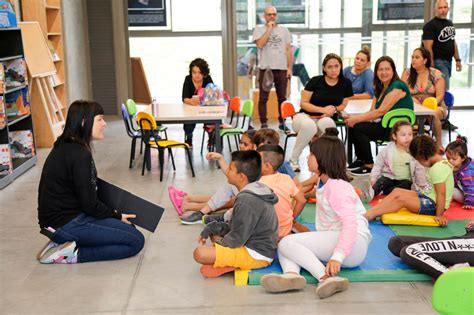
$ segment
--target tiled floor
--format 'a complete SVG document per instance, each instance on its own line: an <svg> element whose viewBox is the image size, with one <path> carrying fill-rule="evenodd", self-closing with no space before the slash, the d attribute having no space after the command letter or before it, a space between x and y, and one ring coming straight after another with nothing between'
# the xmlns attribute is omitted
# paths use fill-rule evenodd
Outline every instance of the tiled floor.
<svg viewBox="0 0 474 315"><path fill-rule="evenodd" d="M187 191L203 194L211 194L225 179L221 171L199 154L199 146L194 147L193 159L196 171L196 178L192 178L185 161L183 150L176 151L177 172L173 172L167 162L163 183L159 182L156 154L153 160L153 169L144 176L140 176L141 164L140 155L132 170L128 168L129 147L130 142L125 134L122 121L110 116L105 139L95 145L95 159L100 176L145 198L164 206L166 210L155 234L145 232L146 244L144 250L136 257L119 261L69 265L40 265L34 257L38 249L47 241L40 233L37 224L37 188L42 166L49 150L45 149L38 150L39 161L37 165L0 192L0 314L23 313L33 314L54 313L60 314L77 313L124 314L205 313L260 313L375 314L434 314L430 302L432 283L351 283L349 290L325 300L315 298L314 286L309 285L304 291L285 294L268 294L259 286L235 287L231 276L210 280L202 278L199 272L199 266L193 262L192 251L196 245L200 226L181 226L167 196L167 187L172 184ZM470 119L473 111L454 111L452 120L464 135L474 135ZM170 135L182 139L181 127L171 126ZM201 133L201 127L197 126L196 144ZM306 150L300 162L305 165ZM309 177L304 168L301 178Z"/></svg>

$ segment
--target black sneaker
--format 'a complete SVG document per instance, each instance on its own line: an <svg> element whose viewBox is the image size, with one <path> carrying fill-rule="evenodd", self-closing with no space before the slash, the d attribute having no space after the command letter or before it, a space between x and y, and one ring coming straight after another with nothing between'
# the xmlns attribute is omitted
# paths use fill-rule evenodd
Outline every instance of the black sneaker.
<svg viewBox="0 0 474 315"><path fill-rule="evenodd" d="M196 211L185 217L183 216L181 219L181 223L185 225L202 224L202 218L204 215L203 213L199 211Z"/></svg>
<svg viewBox="0 0 474 315"><path fill-rule="evenodd" d="M453 131L457 129L458 129L458 127L454 125L448 120L444 120L442 123L442 129L445 130L449 130Z"/></svg>
<svg viewBox="0 0 474 315"><path fill-rule="evenodd" d="M264 128L268 128L268 124L266 123L262 123L261 126L262 130Z"/></svg>
<svg viewBox="0 0 474 315"><path fill-rule="evenodd" d="M361 160L360 160L358 159L356 160L348 165L347 170L351 171L354 170L355 170L365 165L364 164Z"/></svg>
<svg viewBox="0 0 474 315"><path fill-rule="evenodd" d="M290 131L289 129L284 122L280 122L282 123L279 123L279 129L284 132L287 133Z"/></svg>
<svg viewBox="0 0 474 315"><path fill-rule="evenodd" d="M350 171L350 174L354 176L365 176L370 174L372 169L365 166L362 166L357 169Z"/></svg>
<svg viewBox="0 0 474 315"><path fill-rule="evenodd" d="M205 225L206 225L211 222L217 221L218 222L224 222L224 215L223 213L221 214L216 214L204 215L202 219L202 223Z"/></svg>

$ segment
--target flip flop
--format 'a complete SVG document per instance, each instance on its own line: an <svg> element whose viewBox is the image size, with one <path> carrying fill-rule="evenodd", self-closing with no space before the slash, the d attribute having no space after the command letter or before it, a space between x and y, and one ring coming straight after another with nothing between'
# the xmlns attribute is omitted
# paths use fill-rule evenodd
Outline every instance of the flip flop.
<svg viewBox="0 0 474 315"><path fill-rule="evenodd" d="M180 190L173 186L169 186L169 189L171 189L177 194L182 197L184 197L189 194L184 191Z"/></svg>
<svg viewBox="0 0 474 315"><path fill-rule="evenodd" d="M183 201L183 197L179 196L175 189L173 188L175 187L170 186L169 188L168 186L169 197L172 203L172 204L179 216L181 216L183 213L182 205Z"/></svg>

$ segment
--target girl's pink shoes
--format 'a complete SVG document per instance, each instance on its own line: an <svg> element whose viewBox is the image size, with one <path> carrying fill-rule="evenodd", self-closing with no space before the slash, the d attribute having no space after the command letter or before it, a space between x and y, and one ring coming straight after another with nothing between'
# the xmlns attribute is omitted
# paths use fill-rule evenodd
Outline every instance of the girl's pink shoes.
<svg viewBox="0 0 474 315"><path fill-rule="evenodd" d="M183 200L187 193L183 191L177 189L173 186L169 186L168 189L170 199L173 205L179 216L183 215L183 210L182 206L183 204Z"/></svg>

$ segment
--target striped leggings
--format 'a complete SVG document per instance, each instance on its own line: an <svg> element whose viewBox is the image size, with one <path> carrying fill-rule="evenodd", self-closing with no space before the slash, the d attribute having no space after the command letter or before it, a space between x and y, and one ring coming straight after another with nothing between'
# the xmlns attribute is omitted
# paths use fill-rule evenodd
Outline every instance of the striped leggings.
<svg viewBox="0 0 474 315"><path fill-rule="evenodd" d="M395 236L390 239L388 246L390 251L395 255L401 258L403 262L428 275L434 278L438 278L442 274L448 271L448 267L458 263L469 263L470 266L474 266L474 233L470 232L462 236L446 238L437 238L410 236Z"/></svg>

